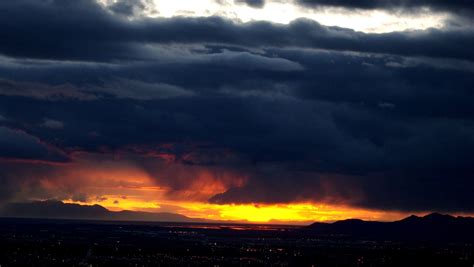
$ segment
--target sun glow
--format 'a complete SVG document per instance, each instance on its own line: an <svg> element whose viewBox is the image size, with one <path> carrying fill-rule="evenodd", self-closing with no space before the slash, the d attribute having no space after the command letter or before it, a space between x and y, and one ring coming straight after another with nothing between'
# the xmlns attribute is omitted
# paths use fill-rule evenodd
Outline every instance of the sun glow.
<svg viewBox="0 0 474 267"><path fill-rule="evenodd" d="M161 159L154 161L155 171L146 171L134 162L126 159L127 154L118 154L112 158L106 157L100 154L88 153L73 154L77 162L64 166L54 175L39 179L39 184L44 191L51 192L57 192L55 199L60 199L66 203L74 203L84 205L100 205L112 211L120 211L124 210L154 212L164 212L180 214L192 218L205 219L213 221L220 221L250 223L305 224L317 221L334 221L352 218L356 218L368 220L394 220L402 218L409 214L393 211L384 211L364 209L338 204L307 202L272 204L259 203L239 204L211 204L207 200L218 194L225 192L230 188L243 186L247 181L248 177L239 173L221 170L217 171L207 167L178 164ZM36 200L45 200L50 198L39 198ZM157 177L153 177L151 173L156 173Z"/></svg>
<svg viewBox="0 0 474 267"><path fill-rule="evenodd" d="M108 195L91 201L83 202L70 200L63 201L66 203L71 203L92 205L97 204L114 211L127 210L154 212L172 212L181 214L191 218L207 219L214 221L220 221L258 223L303 224L317 221L324 222L341 220L351 218L358 218L368 220L395 220L406 216L406 214L397 212L376 211L357 209L349 207L310 203L274 204L229 204L221 205L202 202L193 202L173 201L165 200L157 201L142 199L135 197L128 197L116 195Z"/></svg>
<svg viewBox="0 0 474 267"><path fill-rule="evenodd" d="M66 203L73 204L71 203L79 204L96 205L94 204L100 205L112 211L131 210L149 210L158 209L161 207L158 203L151 201L145 201L141 199L132 197L122 196L106 196L108 195L95 199L97 200L84 202L79 201L75 201L71 199L65 200L62 202Z"/></svg>
<svg viewBox="0 0 474 267"><path fill-rule="evenodd" d="M135 164L118 157L112 159L101 159L101 155L91 154L75 154L77 162L72 166L66 166L55 176L41 178L39 183L44 190L52 192L65 192L66 197L55 196L67 203L73 203L85 205L100 205L112 211L130 210L136 211L177 213L192 218L197 218L215 221L224 221L258 223L280 223L303 224L318 221L333 221L351 218L357 218L369 220L395 220L403 217L407 214L397 212L360 209L342 205L332 205L321 203L302 202L298 203L272 204L253 203L249 204L214 204L206 201L214 195L225 192L228 188L243 186L247 177L236 174L221 172L215 173L209 169L193 166L183 166L172 163L159 161L155 163L163 173L169 172L175 183L179 181L186 186L178 190L174 189L159 179L151 177L149 172L145 172Z"/></svg>
<svg viewBox="0 0 474 267"><path fill-rule="evenodd" d="M350 218L361 218L369 220L389 220L393 218L399 218L404 216L398 213L388 214L385 212L361 210L348 207L327 205L323 204L307 203L279 204L235 204L219 205L203 203L189 203L184 205L187 210L183 214L193 217L204 211L207 219L233 221L246 221L254 223L301 223L319 221L333 221Z"/></svg>

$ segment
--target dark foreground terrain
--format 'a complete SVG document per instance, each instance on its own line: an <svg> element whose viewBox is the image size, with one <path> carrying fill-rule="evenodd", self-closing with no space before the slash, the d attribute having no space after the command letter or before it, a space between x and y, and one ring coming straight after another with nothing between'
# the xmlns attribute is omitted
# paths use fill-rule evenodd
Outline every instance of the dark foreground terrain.
<svg viewBox="0 0 474 267"><path fill-rule="evenodd" d="M378 237L359 235L340 234L328 231L327 226L321 231L314 225L310 227L258 226L202 224L131 223L54 220L0 219L0 266L176 266L451 266L464 266L472 267L474 263L474 248L472 242L465 240L450 241L433 238L418 240L405 237L398 238L393 236L388 239L382 236ZM352 228L351 221L347 221L343 231Z"/></svg>

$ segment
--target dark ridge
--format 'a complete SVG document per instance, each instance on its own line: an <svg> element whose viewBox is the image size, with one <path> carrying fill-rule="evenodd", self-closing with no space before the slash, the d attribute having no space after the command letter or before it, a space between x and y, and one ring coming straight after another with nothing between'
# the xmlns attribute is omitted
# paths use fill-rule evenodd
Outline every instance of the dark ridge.
<svg viewBox="0 0 474 267"><path fill-rule="evenodd" d="M50 200L46 201L39 201L23 203L8 203L0 209L0 217L21 218L34 218L57 219L99 220L128 221L136 221L177 222L203 222L203 220L189 218L183 215L163 212L163 213L140 212L134 211L122 211L116 212L110 211L99 205L91 205L93 206L74 204L67 204L60 201Z"/></svg>
<svg viewBox="0 0 474 267"><path fill-rule="evenodd" d="M366 221L354 219L340 221L332 223L314 223L305 228L313 233L327 235L342 235L350 237L363 238L393 239L397 240L438 241L474 241L474 218L468 217L457 217L437 213L433 213L422 217L412 215L399 221L389 222Z"/></svg>

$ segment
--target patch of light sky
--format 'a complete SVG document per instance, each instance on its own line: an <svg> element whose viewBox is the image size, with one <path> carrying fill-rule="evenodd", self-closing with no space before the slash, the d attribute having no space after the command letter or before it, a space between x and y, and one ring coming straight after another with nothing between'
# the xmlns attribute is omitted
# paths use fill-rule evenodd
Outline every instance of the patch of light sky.
<svg viewBox="0 0 474 267"><path fill-rule="evenodd" d="M432 13L427 10L419 12L416 15L412 14L392 14L386 11L379 10L369 11L361 11L347 10L335 8L325 8L313 9L297 5L291 1L272 0L266 1L264 8L253 8L243 3L237 3L231 0L148 0L155 6L147 9L148 11L147 16L168 18L176 16L204 17L211 16L219 16L242 22L256 21L260 20L286 24L298 18L305 18L314 20L326 26L336 26L353 29L357 31L378 33L409 30L420 30L430 28L442 28L445 22L448 18L448 14L438 13ZM100 0L98 1L112 3L118 0Z"/></svg>

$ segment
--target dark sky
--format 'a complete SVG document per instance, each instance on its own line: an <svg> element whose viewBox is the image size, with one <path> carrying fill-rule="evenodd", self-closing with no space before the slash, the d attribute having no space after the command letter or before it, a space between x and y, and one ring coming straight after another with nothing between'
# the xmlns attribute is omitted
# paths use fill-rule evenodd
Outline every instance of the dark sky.
<svg viewBox="0 0 474 267"><path fill-rule="evenodd" d="M470 17L474 9L472 1L405 1L399 0L375 1L301 0L294 3L302 8L341 8L348 12L379 10L415 17L419 11L448 14L443 27L382 33L359 32L348 28L326 26L304 17L287 24L278 24L267 21L240 22L219 16L158 18L140 16L131 18L134 11L144 9L149 1L124 1L105 7L92 0L16 0L0 2L0 202L39 199L86 199L97 196L77 184L87 177L77 175L60 179L76 179L59 185L53 182L66 168L75 169L87 157L90 165L119 158L151 176L158 185L166 189L167 198L178 199L181 191L197 190L195 169L205 170L225 189L199 200L212 203L283 203L310 202L348 205L357 208L400 211L474 212L474 25ZM256 9L265 9L265 1L241 1Z"/></svg>

